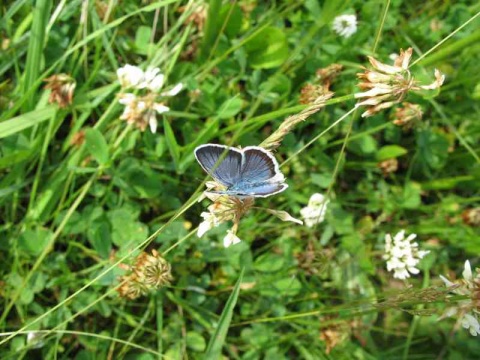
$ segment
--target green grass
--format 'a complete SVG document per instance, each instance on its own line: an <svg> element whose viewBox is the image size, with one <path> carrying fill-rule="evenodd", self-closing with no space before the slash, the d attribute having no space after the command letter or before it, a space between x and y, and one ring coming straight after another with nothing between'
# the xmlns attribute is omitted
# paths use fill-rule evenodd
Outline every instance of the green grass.
<svg viewBox="0 0 480 360"><path fill-rule="evenodd" d="M466 211L480 207L479 44L480 6L474 2L309 1L211 1L208 9L197 1L16 1L0 6L0 238L1 263L0 268L0 358L5 359L221 359L475 359L480 350L477 339L452 318L437 321L445 309L465 297L448 298L439 275L461 279L465 260L479 265L480 225L466 221ZM255 207L240 220L238 235L243 242L225 249L222 240L232 223L219 225L199 238L195 234L210 201L197 202L208 180L192 154L197 145L215 143L237 146L264 145L286 118L309 110L298 99L305 84L319 84L315 72L336 62L344 67L330 87L336 95L322 108L294 126L274 152L290 187L283 193L255 201ZM358 74L369 66L367 55L391 65L389 55L411 47L415 50L409 70L421 84L431 83L435 67L447 76L440 90L407 94L407 101L421 106L424 117L409 130L392 124L397 105L365 119L359 115L366 109L355 110ZM174 97L161 99L171 110L158 116L158 132L143 131L121 119L123 107L117 100L121 89L115 71L126 64L159 67L166 76L167 89L181 82L185 89ZM141 251L157 250L170 262L173 282L133 301L119 296L116 288ZM421 272L405 281L394 280L383 258L386 234L402 230L416 234L420 248L431 251L419 264ZM313 193L323 193L329 200L325 220L313 227L283 221L260 209L283 210L297 218ZM66 73L77 81L72 104L63 108L49 102L50 90L44 89L46 77ZM344 39L332 30L332 20L340 14L357 14L358 32ZM399 169L385 176L377 163L395 157ZM188 21L194 13L205 16L203 25ZM27 342L27 332L37 330L38 342Z"/></svg>

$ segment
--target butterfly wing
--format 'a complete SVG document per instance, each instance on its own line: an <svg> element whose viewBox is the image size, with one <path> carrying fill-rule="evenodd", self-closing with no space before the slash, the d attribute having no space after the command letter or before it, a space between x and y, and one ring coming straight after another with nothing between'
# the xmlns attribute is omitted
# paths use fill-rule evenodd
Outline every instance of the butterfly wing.
<svg viewBox="0 0 480 360"><path fill-rule="evenodd" d="M256 184L264 182L275 182L279 183L284 181L283 174L280 172L278 163L271 153L260 147L252 146L244 149L242 154L244 155L241 173L242 182L247 182L252 184Z"/></svg>
<svg viewBox="0 0 480 360"><path fill-rule="evenodd" d="M227 187L230 187L238 183L240 180L242 164L242 152L234 148L230 148L226 146L214 144L199 145L195 150L195 157L204 170L218 182Z"/></svg>
<svg viewBox="0 0 480 360"><path fill-rule="evenodd" d="M264 184L259 184L248 188L228 191L223 192L228 195L243 197L267 197L281 192L288 188L288 185L285 183L262 183Z"/></svg>
<svg viewBox="0 0 480 360"><path fill-rule="evenodd" d="M231 188L227 192L236 196L243 196L266 197L284 191L288 186L284 181L284 175L280 172L278 163L272 154L268 151L260 147L252 146L243 149L243 158L240 177L240 180Z"/></svg>

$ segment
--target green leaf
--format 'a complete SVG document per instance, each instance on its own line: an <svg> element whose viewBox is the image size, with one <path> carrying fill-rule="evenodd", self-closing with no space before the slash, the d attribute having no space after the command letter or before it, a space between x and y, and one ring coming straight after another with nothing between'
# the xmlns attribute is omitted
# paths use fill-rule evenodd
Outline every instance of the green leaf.
<svg viewBox="0 0 480 360"><path fill-rule="evenodd" d="M54 115L57 110L54 106L48 106L41 109L29 112L7 120L0 123L0 139L9 136L25 129L31 127L49 119Z"/></svg>
<svg viewBox="0 0 480 360"><path fill-rule="evenodd" d="M418 132L416 140L417 142L418 160L425 170L433 169L436 170L443 168L447 161L448 155L449 141L444 135L433 132L429 130Z"/></svg>
<svg viewBox="0 0 480 360"><path fill-rule="evenodd" d="M322 188L328 188L332 180L332 174L320 173L312 173L310 176L312 183Z"/></svg>
<svg viewBox="0 0 480 360"><path fill-rule="evenodd" d="M480 101L480 83L477 83L475 86L471 95L473 97L471 98L478 101L479 99Z"/></svg>
<svg viewBox="0 0 480 360"><path fill-rule="evenodd" d="M284 61L288 58L289 52L288 46L285 33L281 29L274 27L266 27L250 39L245 46L248 56L249 64L254 68L259 68L268 69L277 67L283 64Z"/></svg>
<svg viewBox="0 0 480 360"><path fill-rule="evenodd" d="M461 176L446 178L437 179L420 184L423 190L447 190L452 189L458 186L463 182L476 181L478 185L478 179L476 179L472 176Z"/></svg>
<svg viewBox="0 0 480 360"><path fill-rule="evenodd" d="M377 149L377 142L372 136L367 134L367 135L360 137L362 138L355 139L349 142L347 146L349 150L357 155L362 156L368 156L374 153Z"/></svg>
<svg viewBox="0 0 480 360"><path fill-rule="evenodd" d="M35 229L28 229L23 232L20 236L18 240L18 249L22 252L26 253L33 256L37 256L41 254L48 245L53 235L51 231L47 229L39 227Z"/></svg>
<svg viewBox="0 0 480 360"><path fill-rule="evenodd" d="M302 288L302 285L299 280L295 277L290 277L282 279L281 279L274 282L273 285L278 291L282 296L294 296L298 294Z"/></svg>
<svg viewBox="0 0 480 360"><path fill-rule="evenodd" d="M395 197L397 202L400 207L407 209L414 209L418 208L421 204L421 186L417 183L412 182L408 182L403 189L399 188Z"/></svg>
<svg viewBox="0 0 480 360"><path fill-rule="evenodd" d="M187 233L185 226L183 221L173 221L159 233L155 241L162 244L169 244L184 237Z"/></svg>
<svg viewBox="0 0 480 360"><path fill-rule="evenodd" d="M255 270L262 272L275 272L281 269L284 265L285 261L283 257L275 254L270 253L266 253L258 257L255 261L254 266Z"/></svg>
<svg viewBox="0 0 480 360"><path fill-rule="evenodd" d="M332 226L337 234L347 234L354 233L355 231L353 222L353 218L352 214L342 209L339 204L333 203L329 205L329 212L327 212L328 223Z"/></svg>
<svg viewBox="0 0 480 360"><path fill-rule="evenodd" d="M396 158L405 154L409 151L402 147L397 145L386 145L388 146L384 146L377 151L376 155L376 159L379 161L383 161L389 159Z"/></svg>
<svg viewBox="0 0 480 360"><path fill-rule="evenodd" d="M101 257L105 258L109 257L112 246L111 233L111 229L108 223L104 221L102 222L95 223L88 229L87 236L93 247Z"/></svg>
<svg viewBox="0 0 480 360"><path fill-rule="evenodd" d="M137 29L135 36L135 44L136 52L143 55L147 55L149 50L149 47L151 47L151 42L150 42L152 31L151 27L145 26L139 26Z"/></svg>
<svg viewBox="0 0 480 360"><path fill-rule="evenodd" d="M28 287L26 287L22 289L22 292L19 299L20 303L25 305L30 304L33 300L34 298L34 294L33 290Z"/></svg>
<svg viewBox="0 0 480 360"><path fill-rule="evenodd" d="M85 144L88 151L95 159L100 165L104 165L108 162L109 158L109 151L108 146L103 136L99 130L92 128L88 128L85 132Z"/></svg>
<svg viewBox="0 0 480 360"><path fill-rule="evenodd" d="M163 125L164 123L164 129L166 142L173 160L175 167L178 171L179 168L180 156L180 148L177 142L172 128L170 124L167 119L164 118Z"/></svg>
<svg viewBox="0 0 480 360"><path fill-rule="evenodd" d="M219 16L219 24L223 26L225 24L224 32L228 38L232 38L236 36L240 32L242 24L243 13L240 8L237 4L232 4L228 3L223 5Z"/></svg>
<svg viewBox="0 0 480 360"><path fill-rule="evenodd" d="M161 174L151 169L151 168L146 162L141 162L134 158L127 157L120 162L120 163L113 179L114 183L118 186L130 196L144 198L152 198L157 197L161 194L163 181Z"/></svg>
<svg viewBox="0 0 480 360"><path fill-rule="evenodd" d="M108 212L107 216L112 226L112 231L111 235L113 243L119 247L144 240L148 235L148 229L145 225L137 221L132 213L126 209L116 209Z"/></svg>
<svg viewBox="0 0 480 360"><path fill-rule="evenodd" d="M268 78L265 82L260 84L259 88L262 94L263 102L270 103L284 99L289 96L291 89L291 81L285 74L278 73Z"/></svg>
<svg viewBox="0 0 480 360"><path fill-rule="evenodd" d="M45 220L57 205L62 193L68 173L66 168L62 166L57 168L55 172L45 181L46 185L42 191L37 197L28 215L30 219L36 220L40 219Z"/></svg>
<svg viewBox="0 0 480 360"><path fill-rule="evenodd" d="M217 112L216 116L220 119L226 119L231 118L238 114L241 110L242 109L243 101L241 98L236 97L227 100L220 106Z"/></svg>
<svg viewBox="0 0 480 360"><path fill-rule="evenodd" d="M285 277L278 279L274 279L268 282L268 286L266 285L260 289L261 296L276 297L294 296L298 294L302 288L302 284L300 282L296 277L292 277L288 276L289 277Z"/></svg>
<svg viewBox="0 0 480 360"><path fill-rule="evenodd" d="M238 280L224 308L220 317L219 322L211 339L208 345L206 353L204 358L214 360L221 358L221 352L228 330L232 317L234 308L236 304L240 291L240 287L243 277L244 269L242 269Z"/></svg>
<svg viewBox="0 0 480 360"><path fill-rule="evenodd" d="M193 331L188 331L187 334L186 339L187 347L192 350L196 352L201 352L205 351L206 346L206 342L204 338L198 333Z"/></svg>
<svg viewBox="0 0 480 360"><path fill-rule="evenodd" d="M4 156L0 158L0 169L12 167L14 164L25 161L26 160L33 154L34 154L33 147L32 150L23 150L17 151L14 153Z"/></svg>

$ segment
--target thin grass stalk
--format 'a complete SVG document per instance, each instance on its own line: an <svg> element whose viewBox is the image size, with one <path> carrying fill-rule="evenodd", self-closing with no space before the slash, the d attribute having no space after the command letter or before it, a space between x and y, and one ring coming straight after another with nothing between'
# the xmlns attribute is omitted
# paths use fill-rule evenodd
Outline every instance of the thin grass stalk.
<svg viewBox="0 0 480 360"><path fill-rule="evenodd" d="M175 0L164 0L157 3L151 4L141 8L129 14L123 16L113 21L100 29L96 30L74 46L66 51L62 56L52 64L52 66L42 73L39 78L37 77L34 82L32 87L26 89L21 99L16 102L12 108L11 108L3 114L2 118L7 118L11 117L24 105L28 98L34 96L37 88L47 76L53 72L63 61L67 59L76 51L82 48L85 44L101 35L110 29L120 25L126 20L143 12L152 11L159 7L175 2Z"/></svg>
<svg viewBox="0 0 480 360"><path fill-rule="evenodd" d="M372 53L375 54L378 45L381 37L383 28L386 20L387 15L390 5L391 1L390 0L386 0L385 3L383 12L380 24L377 30L373 47L372 49Z"/></svg>
<svg viewBox="0 0 480 360"><path fill-rule="evenodd" d="M341 122L343 121L356 110L356 108L352 108L346 113L328 127L326 129L316 136L301 148L289 157L283 162L279 166L282 167L289 162L295 157L297 156L307 148L317 141L317 140L337 125Z"/></svg>
<svg viewBox="0 0 480 360"><path fill-rule="evenodd" d="M40 154L40 158L37 167L37 169L30 194L29 205L28 203L27 214L28 214L32 207L35 200L39 182L43 167L46 155L50 142L53 131L53 126L56 116L56 112L50 120L48 124L47 130Z"/></svg>
<svg viewBox="0 0 480 360"><path fill-rule="evenodd" d="M47 333L52 332L56 334L67 334L77 336L82 336L91 337L103 340L116 342L117 343L126 345L161 357L164 358L164 356L156 351L146 347L133 343L106 335L84 332L80 331L66 330L57 330L53 331L49 330L35 330L36 333ZM32 331L23 330L19 331L6 332L0 333L0 337L5 336L8 338L21 334L26 335ZM24 346L31 349L32 345L28 346Z"/></svg>
<svg viewBox="0 0 480 360"><path fill-rule="evenodd" d="M204 184L201 184L196 191L190 198L167 223L163 225L149 237L131 250L125 255L95 277L86 284L65 299L64 300L30 322L17 331L9 335L4 339L0 341L0 345L4 344L19 333L27 329L38 322L70 301L92 285L102 278L120 264L130 257L136 251L146 246L158 236L162 231L191 207L197 203L197 194ZM2 313L3 321L6 316L6 312ZM13 303L9 302L10 310ZM18 292L17 297L18 299Z"/></svg>
<svg viewBox="0 0 480 360"><path fill-rule="evenodd" d="M80 204L90 188L99 174L95 173L91 177L87 183L83 187L81 192L75 201L66 213L64 218L52 236L49 242L45 248L39 256L27 275L17 289L13 294L4 310L0 319L0 324L4 322L9 313L11 309L18 299L26 285L47 255L53 248L53 246L56 240L60 235L70 218L73 214L76 209Z"/></svg>
<svg viewBox="0 0 480 360"><path fill-rule="evenodd" d="M439 56L438 54L433 57L434 60L422 60L433 52L445 42L449 40L452 37L458 32L475 20L476 18L480 16L480 11L479 11L467 21L460 26L439 42L434 46L410 64L410 68L411 67L421 62L421 64L425 66L435 62L454 52L459 50L459 48L463 48L467 46L471 43L476 43L480 37L480 32L478 30L467 38L468 40L459 41L451 46L453 47L442 51ZM455 44L460 43L460 46Z"/></svg>
<svg viewBox="0 0 480 360"><path fill-rule="evenodd" d="M156 318L156 323L157 345L157 349L158 353L162 354L163 352L163 341L162 337L163 327L163 291L160 291L155 294L154 299ZM160 356L159 359L161 358Z"/></svg>
<svg viewBox="0 0 480 360"><path fill-rule="evenodd" d="M128 337L127 342L133 342L133 340L137 334L145 325L147 321L150 317L151 316L152 306L155 302L155 297L153 297L151 302L147 309L135 328ZM127 345L124 345L118 353L115 358L119 359L123 359L128 351L129 350ZM113 356L112 359L114 359Z"/></svg>

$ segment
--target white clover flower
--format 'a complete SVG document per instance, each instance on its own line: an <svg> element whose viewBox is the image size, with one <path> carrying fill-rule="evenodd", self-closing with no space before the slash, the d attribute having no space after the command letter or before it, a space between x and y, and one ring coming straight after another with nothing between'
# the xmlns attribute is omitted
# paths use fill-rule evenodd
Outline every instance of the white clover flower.
<svg viewBox="0 0 480 360"><path fill-rule="evenodd" d="M200 223L197 231L197 235L198 237L202 237L206 232L219 225L219 222L214 213L210 212L203 212L202 211L201 216L205 220L201 223Z"/></svg>
<svg viewBox="0 0 480 360"><path fill-rule="evenodd" d="M119 103L126 106L120 118L127 121L129 124L133 124L141 130L144 131L147 125L149 126L152 133L156 133L158 124L157 118L157 114L161 114L169 111L171 109L162 103L155 102L155 97L149 96L149 95L142 97L136 95L132 93L122 93L119 97Z"/></svg>
<svg viewBox="0 0 480 360"><path fill-rule="evenodd" d="M157 128L158 124L156 116L156 113L161 114L170 110L170 108L160 103L153 103L152 107L153 109L154 110L150 109L146 114L148 123L151 131L152 133L156 133Z"/></svg>
<svg viewBox="0 0 480 360"><path fill-rule="evenodd" d="M137 88L140 89L146 88L152 92L157 93L163 88L165 81L165 74L161 73L159 68L155 68L149 67L144 74L143 81L138 84ZM160 96L165 97L171 97L177 95L183 88L183 83L177 84L170 90L160 93Z"/></svg>
<svg viewBox="0 0 480 360"><path fill-rule="evenodd" d="M170 108L160 103L154 103L153 105L153 109L159 114L161 114L170 110Z"/></svg>
<svg viewBox="0 0 480 360"><path fill-rule="evenodd" d="M125 106L124 110L120 118L127 121L129 123L135 122L135 119L142 116L142 114L145 109L145 104L143 101L139 101L138 97L134 94L130 93L125 93L120 95L119 99L119 103Z"/></svg>
<svg viewBox="0 0 480 360"><path fill-rule="evenodd" d="M130 88L141 90L140 94L124 93L119 93L119 102L126 106L120 118L134 125L142 131L144 131L148 125L152 133L156 133L158 125L157 115L171 110L161 102L156 101L158 97L171 97L177 95L183 88L183 84L179 83L169 90L157 94L164 87L165 75L161 73L159 67L149 67L145 72L138 67L127 64L123 67L117 70L118 79L123 89Z"/></svg>
<svg viewBox="0 0 480 360"><path fill-rule="evenodd" d="M160 69L159 68L155 68L149 67L145 72L143 81L139 85L139 89L143 88L147 88L152 91L156 92L160 90L164 83L165 78L164 74L160 73Z"/></svg>
<svg viewBox="0 0 480 360"><path fill-rule="evenodd" d="M305 223L308 227L312 227L315 225L324 221L326 212L327 210L327 206L329 202L323 195L319 193L315 193L310 197L309 201L308 206L301 209L300 212L304 219Z"/></svg>
<svg viewBox="0 0 480 360"><path fill-rule="evenodd" d="M37 349L43 347L45 343L44 341L40 339L40 338L42 334L39 332L33 331L29 331L27 334L27 338L26 343L32 347L32 348Z"/></svg>
<svg viewBox="0 0 480 360"><path fill-rule="evenodd" d="M444 282L446 287L452 288L451 292L455 294L469 297L470 298L458 301L455 306L447 308L443 315L439 318L441 319L448 317L458 316L458 321L464 328L468 330L472 336L477 336L480 332L480 313L479 309L480 289L480 273L478 271L474 277L469 260L464 263L463 279L453 282L440 275L441 280Z"/></svg>
<svg viewBox="0 0 480 360"><path fill-rule="evenodd" d="M122 88L134 88L139 90L143 89L147 89L152 92L157 93L163 88L165 81L165 76L158 67L148 67L146 71L144 71L138 67L127 64L117 70L117 75ZM177 84L170 90L160 93L160 96L169 97L177 95L183 88L183 83Z"/></svg>
<svg viewBox="0 0 480 360"><path fill-rule="evenodd" d="M135 94L131 93L124 93L119 96L119 103L124 105L128 106L137 100L137 96Z"/></svg>
<svg viewBox="0 0 480 360"><path fill-rule="evenodd" d="M477 336L480 332L480 324L477 318L477 317L474 316L470 314L466 313L461 320L462 327L463 327L468 330L472 336Z"/></svg>
<svg viewBox="0 0 480 360"><path fill-rule="evenodd" d="M207 189L203 194L201 198L207 198L213 202L213 203L208 206L208 212L202 212L201 217L205 220L200 223L197 232L197 236L199 237L203 236L206 232L222 223L232 221L233 225L223 240L224 247L228 247L236 244L241 241L236 235L239 225L240 219L250 210L254 203L254 197L248 197L242 198L211 192L210 190L218 190L223 186L214 181L210 181L206 183Z"/></svg>
<svg viewBox="0 0 480 360"><path fill-rule="evenodd" d="M391 234L386 234L385 239L386 242L385 247L385 254L382 259L387 260L387 270L394 273L394 278L401 279L409 278L411 274L415 275L419 273L419 269L416 267L420 261L429 251L418 250L418 243L411 241L416 238L417 234L411 234L405 238L405 230L401 230L392 238Z"/></svg>
<svg viewBox="0 0 480 360"><path fill-rule="evenodd" d="M232 245L238 244L241 240L242 239L238 238L232 230L228 230L226 235L223 240L223 244L225 248L227 248Z"/></svg>
<svg viewBox="0 0 480 360"><path fill-rule="evenodd" d="M354 34L357 30L357 19L355 15L341 15L336 17L333 21L332 26L333 30L339 35L345 38L347 38Z"/></svg>
<svg viewBox="0 0 480 360"><path fill-rule="evenodd" d="M183 84L181 83L177 83L172 89L161 93L161 96L171 97L177 95L183 88Z"/></svg>
<svg viewBox="0 0 480 360"><path fill-rule="evenodd" d="M150 131L154 134L156 133L158 125L158 121L157 120L155 111L148 111L147 116L147 120L149 125Z"/></svg>
<svg viewBox="0 0 480 360"><path fill-rule="evenodd" d="M127 64L123 67L117 69L117 75L122 88L135 88L139 86L144 80L144 71L138 67Z"/></svg>

